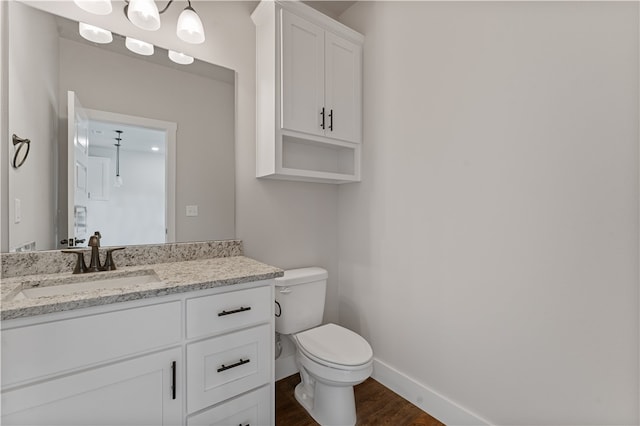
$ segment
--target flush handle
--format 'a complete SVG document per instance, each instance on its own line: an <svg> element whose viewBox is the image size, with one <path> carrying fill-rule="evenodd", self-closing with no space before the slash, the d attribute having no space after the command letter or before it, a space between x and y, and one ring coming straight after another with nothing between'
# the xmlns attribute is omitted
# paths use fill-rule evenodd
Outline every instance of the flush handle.
<svg viewBox="0 0 640 426"><path fill-rule="evenodd" d="M289 287L286 287L282 288L278 291L282 294L287 294L292 292L292 291Z"/></svg>
<svg viewBox="0 0 640 426"><path fill-rule="evenodd" d="M218 313L218 316L224 316L233 314L247 311L251 310L251 307L242 307L242 306L239 308L234 310L228 311L223 310L223 311Z"/></svg>

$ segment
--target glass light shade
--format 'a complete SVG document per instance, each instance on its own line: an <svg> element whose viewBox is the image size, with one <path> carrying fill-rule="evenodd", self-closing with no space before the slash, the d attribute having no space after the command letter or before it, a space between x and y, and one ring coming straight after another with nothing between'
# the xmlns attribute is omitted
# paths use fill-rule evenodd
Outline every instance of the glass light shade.
<svg viewBox="0 0 640 426"><path fill-rule="evenodd" d="M123 180L121 176L116 176L114 184L115 187L121 187L123 184Z"/></svg>
<svg viewBox="0 0 640 426"><path fill-rule="evenodd" d="M168 55L169 58L174 62L179 64L186 65L190 64L194 62L194 58L192 57L176 51L169 50Z"/></svg>
<svg viewBox="0 0 640 426"><path fill-rule="evenodd" d="M88 12L99 15L109 15L112 11L112 7L111 0L74 0L75 4L82 9Z"/></svg>
<svg viewBox="0 0 640 426"><path fill-rule="evenodd" d="M125 42L125 46L131 51L138 54L146 56L153 55L154 51L154 45L140 40L138 40L130 37L126 37Z"/></svg>
<svg viewBox="0 0 640 426"><path fill-rule="evenodd" d="M184 41L193 44L201 44L205 39L203 25L201 20L195 11L190 7L188 7L183 10L178 19L177 28L177 36Z"/></svg>
<svg viewBox="0 0 640 426"><path fill-rule="evenodd" d="M127 7L127 17L132 23L142 29L153 31L160 29L160 18L157 6L153 0L130 0L130 1Z"/></svg>
<svg viewBox="0 0 640 426"><path fill-rule="evenodd" d="M110 31L91 25L80 22L79 25L79 32L82 37L90 41L101 44L107 44L112 42L113 38L112 34Z"/></svg>

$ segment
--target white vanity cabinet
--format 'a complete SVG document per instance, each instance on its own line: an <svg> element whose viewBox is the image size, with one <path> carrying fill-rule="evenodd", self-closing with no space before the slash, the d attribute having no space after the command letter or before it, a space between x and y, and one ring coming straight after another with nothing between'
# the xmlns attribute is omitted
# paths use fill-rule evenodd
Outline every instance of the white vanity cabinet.
<svg viewBox="0 0 640 426"><path fill-rule="evenodd" d="M2 326L2 425L134 425L227 424L231 419L237 424L265 425L274 423L273 362L273 300L272 279L154 298L3 321Z"/></svg>
<svg viewBox="0 0 640 426"><path fill-rule="evenodd" d="M99 424L104 425L174 425L181 424L182 410L182 393L173 394L173 365L177 366L181 358L180 348L164 351L90 369L69 375L65 375L11 391L3 392L2 401L2 425L75 425L79 426Z"/></svg>
<svg viewBox="0 0 640 426"><path fill-rule="evenodd" d="M256 28L257 58L257 177L336 183L359 181L362 130L362 52L363 36L332 19L299 2L262 1L252 15Z"/></svg>
<svg viewBox="0 0 640 426"><path fill-rule="evenodd" d="M186 327L188 336L194 340L186 346L187 412L190 415L206 408L215 406L210 413L208 409L189 419L189 424L201 424L206 419L215 419L224 414L219 423L214 422L209 424L228 424L221 421L228 418L248 416L234 424L270 424L269 413L264 410L256 412L260 416L253 416L258 420L250 421L256 400L229 400L229 395L239 395L260 387L273 381L273 304L272 287L257 287L249 290L188 299L186 304L187 316ZM263 398L259 401L264 407L267 401Z"/></svg>

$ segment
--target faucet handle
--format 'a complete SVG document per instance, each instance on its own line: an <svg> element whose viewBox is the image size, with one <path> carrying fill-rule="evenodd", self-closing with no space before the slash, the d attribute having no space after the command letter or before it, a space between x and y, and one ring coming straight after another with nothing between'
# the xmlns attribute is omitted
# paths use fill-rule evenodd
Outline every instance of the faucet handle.
<svg viewBox="0 0 640 426"><path fill-rule="evenodd" d="M100 243L101 235L99 231L96 231L93 236L92 235L89 239L88 246L93 247L100 247Z"/></svg>
<svg viewBox="0 0 640 426"><path fill-rule="evenodd" d="M111 248L107 250L107 253L104 265L103 266L103 270L107 271L110 270L115 270L117 269L112 257L112 254L114 251L121 250L125 249L125 247L114 247L116 248Z"/></svg>
<svg viewBox="0 0 640 426"><path fill-rule="evenodd" d="M63 250L60 252L65 253L69 253L77 255L77 261L73 271L73 274L79 274L83 273L87 271L87 267L85 262L84 259L84 255L83 251L75 250Z"/></svg>

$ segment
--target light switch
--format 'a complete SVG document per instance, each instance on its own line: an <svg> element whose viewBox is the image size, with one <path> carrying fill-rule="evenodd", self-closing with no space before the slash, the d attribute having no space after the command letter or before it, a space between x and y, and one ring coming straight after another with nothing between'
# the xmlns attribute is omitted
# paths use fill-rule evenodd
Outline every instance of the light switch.
<svg viewBox="0 0 640 426"><path fill-rule="evenodd" d="M198 216L198 205L187 205L186 208L186 216L189 217L193 217Z"/></svg>
<svg viewBox="0 0 640 426"><path fill-rule="evenodd" d="M16 197L14 204L14 222L16 223L20 223L21 221L21 200L17 198Z"/></svg>

